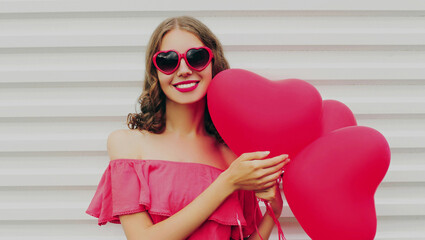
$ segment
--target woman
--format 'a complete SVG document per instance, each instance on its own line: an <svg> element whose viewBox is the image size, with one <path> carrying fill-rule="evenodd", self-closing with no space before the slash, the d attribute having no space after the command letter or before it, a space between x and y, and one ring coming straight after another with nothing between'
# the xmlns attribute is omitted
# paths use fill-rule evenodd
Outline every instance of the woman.
<svg viewBox="0 0 425 240"><path fill-rule="evenodd" d="M259 152L245 153L238 157L225 145L211 122L206 103L206 92L212 78L219 72L229 67L223 53L221 44L211 31L203 24L194 18L185 16L167 19L160 24L154 32L147 47L145 83L144 90L139 100L142 113L128 115L129 130L116 130L109 135L107 145L111 161L101 180L87 213L99 218L99 225L109 222L121 223L127 238L131 240L139 239L238 239L242 238L259 239L257 228L264 240L268 238L275 223L267 212L262 218L255 196L269 201L275 215L280 216L282 209L282 200L276 180L280 177L284 165L289 162L288 155L283 155L272 158L266 158L269 152Z"/></svg>

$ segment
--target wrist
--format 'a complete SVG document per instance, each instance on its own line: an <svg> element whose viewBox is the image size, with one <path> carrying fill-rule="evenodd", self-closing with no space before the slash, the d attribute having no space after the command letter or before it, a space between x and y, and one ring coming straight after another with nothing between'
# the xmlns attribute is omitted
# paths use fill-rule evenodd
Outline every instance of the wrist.
<svg viewBox="0 0 425 240"><path fill-rule="evenodd" d="M229 175L227 170L223 172L218 176L217 181L220 184L224 191L230 195L231 194L235 191L237 190L237 188L236 186Z"/></svg>
<svg viewBox="0 0 425 240"><path fill-rule="evenodd" d="M273 211L276 217L279 218L281 216L282 212L283 209L278 209L280 210L275 210Z"/></svg>
<svg viewBox="0 0 425 240"><path fill-rule="evenodd" d="M277 219L279 219L281 215L282 211L282 209L278 210L279 209L273 209L273 213ZM267 210L266 213L267 214L271 217L271 212L270 214Z"/></svg>
<svg viewBox="0 0 425 240"><path fill-rule="evenodd" d="M273 209L273 211L276 217L279 218L283 210L283 209L282 205L281 207L277 209Z"/></svg>
<svg viewBox="0 0 425 240"><path fill-rule="evenodd" d="M283 210L283 202L278 199L274 199L273 201L269 201L270 209L271 210L273 211L274 215L278 218L279 218Z"/></svg>

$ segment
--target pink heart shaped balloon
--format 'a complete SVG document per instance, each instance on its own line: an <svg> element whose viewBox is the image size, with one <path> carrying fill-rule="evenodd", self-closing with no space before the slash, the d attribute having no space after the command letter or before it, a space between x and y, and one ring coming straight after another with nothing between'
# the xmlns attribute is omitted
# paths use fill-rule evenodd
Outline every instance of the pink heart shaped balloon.
<svg viewBox="0 0 425 240"><path fill-rule="evenodd" d="M375 237L377 221L374 200L374 195L379 184L388 170L390 159L390 150L386 139L377 131L371 128L362 126L350 126L333 131L319 138L301 151L288 165L283 178L283 189L289 205L294 215L307 234L314 240L359 240L371 240Z"/></svg>
<svg viewBox="0 0 425 240"><path fill-rule="evenodd" d="M285 152L292 157L305 146L321 135L320 129L322 113L322 100L318 91L310 84L304 81L296 79L291 79L276 81L271 81L251 72L240 69L228 69L217 74L210 84L207 94L208 107L213 123L223 139L234 152L239 155L245 152L249 152L266 150L271 151L270 156L275 156Z"/></svg>
<svg viewBox="0 0 425 240"><path fill-rule="evenodd" d="M322 131L321 136L331 132L334 130L345 127L350 126L356 126L357 124L356 120L353 113L351 111L346 105L338 101L334 100L323 100L322 123Z"/></svg>
<svg viewBox="0 0 425 240"><path fill-rule="evenodd" d="M371 128L357 126L354 116L349 108L340 102L333 100L322 101L320 94L312 85L302 80L294 79L271 81L251 72L240 69L230 69L219 73L212 81L207 94L208 107L214 124L228 146L237 154L261 150L271 150L270 156L288 153L292 160L284 174L284 192L291 209L305 231L313 240L330 239L372 239L376 231L376 215L373 198L376 188L382 180L389 166L390 153L388 144L383 136L377 131Z"/></svg>

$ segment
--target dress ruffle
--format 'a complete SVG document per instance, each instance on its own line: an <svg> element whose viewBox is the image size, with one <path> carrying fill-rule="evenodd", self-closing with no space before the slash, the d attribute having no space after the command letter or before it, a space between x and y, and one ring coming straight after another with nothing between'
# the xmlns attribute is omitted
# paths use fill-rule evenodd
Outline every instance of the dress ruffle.
<svg viewBox="0 0 425 240"><path fill-rule="evenodd" d="M159 160L118 159L111 161L103 174L93 198L86 213L97 218L100 226L108 222L120 224L119 216L139 212L147 211L155 223L175 214L191 202L209 186L220 174L223 170L204 164L184 162L178 162ZM221 225L231 226L231 238L240 239L238 227L238 219L242 225L243 237L247 237L255 231L254 223L259 224L262 217L255 195L252 191L245 191L241 190L233 193L214 211L207 221L213 221Z"/></svg>

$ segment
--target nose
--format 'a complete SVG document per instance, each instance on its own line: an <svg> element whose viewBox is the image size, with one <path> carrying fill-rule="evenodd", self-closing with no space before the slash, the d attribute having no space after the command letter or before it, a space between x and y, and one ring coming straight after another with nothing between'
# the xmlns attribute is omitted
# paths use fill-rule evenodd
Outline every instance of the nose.
<svg viewBox="0 0 425 240"><path fill-rule="evenodd" d="M177 70L177 76L185 77L191 75L192 73L192 71L187 64L184 58L183 58L179 61L181 61L178 69Z"/></svg>

